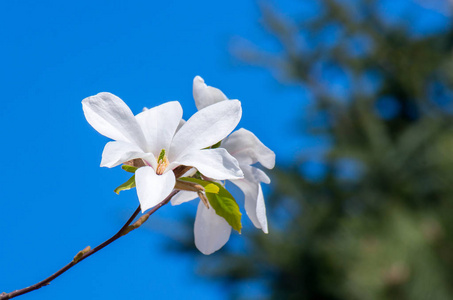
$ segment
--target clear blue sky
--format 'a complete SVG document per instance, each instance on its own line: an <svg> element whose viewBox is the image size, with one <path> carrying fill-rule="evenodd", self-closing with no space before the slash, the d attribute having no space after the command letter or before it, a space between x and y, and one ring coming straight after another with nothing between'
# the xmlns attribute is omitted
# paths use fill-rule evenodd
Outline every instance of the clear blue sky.
<svg viewBox="0 0 453 300"><path fill-rule="evenodd" d="M243 65L230 56L231 41L238 37L243 37L273 50L279 50L259 24L260 14L254 1L235 0L227 1L106 1L3 1L0 5L0 51L2 62L0 73L1 98L0 107L0 152L3 170L0 180L0 292L8 292L34 283L50 275L72 259L75 254L87 245L95 246L114 234L138 205L136 194L130 191L117 196L112 190L128 177L121 169L99 168L102 149L108 140L93 130L85 120L80 103L83 98L104 91L119 95L137 114L144 106L151 107L170 100L180 100L186 118L196 111L192 96L192 80L195 75L201 75L208 84L221 88L230 98L241 99L243 106L243 118L239 126L251 130L267 145L276 152L278 162L289 162L303 149L315 149L320 146L308 137L302 138L297 135L298 116L307 103L298 87L283 87L273 79L269 72ZM159 232L142 228L116 242L66 273L49 285L20 299L191 299L226 298L224 287L201 278L195 271L195 257L168 253L164 247L166 239ZM151 226L171 228L173 223L165 221L185 208L167 206L150 220ZM311 11L298 1L279 1L286 11Z"/></svg>

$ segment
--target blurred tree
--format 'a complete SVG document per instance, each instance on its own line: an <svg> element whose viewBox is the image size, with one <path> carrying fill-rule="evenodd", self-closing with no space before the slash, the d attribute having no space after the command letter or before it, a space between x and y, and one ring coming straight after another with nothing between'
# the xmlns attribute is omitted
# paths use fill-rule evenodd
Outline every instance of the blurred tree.
<svg viewBox="0 0 453 300"><path fill-rule="evenodd" d="M201 269L208 275L221 278L236 286L232 298L297 299L453 299L453 161L453 63L452 54L453 30L447 29L428 34L415 30L411 24L418 15L402 14L399 21L388 22L378 1L349 1L317 0L318 10L315 17L299 21L284 16L266 3L261 6L264 25L278 40L284 50L280 55L243 49L237 53L244 61L273 69L280 78L301 84L314 97L312 108L303 118L302 128L308 128L311 134L330 139L330 143L323 156L323 175L314 179L302 172L311 157L305 157L288 166L280 166L273 173L273 194L268 203L270 235L258 231L253 235L246 234L245 251L238 252L229 247L212 257L202 258ZM257 285L255 294L248 287Z"/></svg>

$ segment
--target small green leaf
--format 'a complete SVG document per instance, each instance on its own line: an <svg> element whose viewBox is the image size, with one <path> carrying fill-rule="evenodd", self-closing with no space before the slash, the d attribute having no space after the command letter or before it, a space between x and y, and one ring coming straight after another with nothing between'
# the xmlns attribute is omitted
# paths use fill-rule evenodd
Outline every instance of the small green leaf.
<svg viewBox="0 0 453 300"><path fill-rule="evenodd" d="M238 205L234 198L221 184L214 182L207 181L194 178L183 177L179 179L200 184L205 188L205 192L211 206L215 210L216 214L224 218L228 223L234 229L240 233L242 228L241 219L242 214L241 213ZM212 186L213 185L218 188L218 192Z"/></svg>
<svg viewBox="0 0 453 300"><path fill-rule="evenodd" d="M207 193L211 193L215 194L219 193L219 187L212 183L210 183L205 186L204 186L206 194Z"/></svg>
<svg viewBox="0 0 453 300"><path fill-rule="evenodd" d="M202 149L212 149L219 148L221 144L222 141L220 141L215 144L211 146L204 148Z"/></svg>
<svg viewBox="0 0 453 300"><path fill-rule="evenodd" d="M219 183L214 183L219 187L219 191L217 194L213 193L206 193L209 202L216 212L216 214L222 217L237 231L241 233L242 224L241 223L241 217L242 215L239 209L239 207L233 196Z"/></svg>
<svg viewBox="0 0 453 300"><path fill-rule="evenodd" d="M119 194L120 191L127 190L134 188L136 185L135 180L135 176L134 174L131 178L124 183L117 187L114 191L115 193Z"/></svg>
<svg viewBox="0 0 453 300"><path fill-rule="evenodd" d="M126 171L131 173L135 173L135 172L138 168L133 166L127 165L122 165L121 168Z"/></svg>
<svg viewBox="0 0 453 300"><path fill-rule="evenodd" d="M219 142L211 146L210 148L213 149L220 147L222 141L219 141Z"/></svg>

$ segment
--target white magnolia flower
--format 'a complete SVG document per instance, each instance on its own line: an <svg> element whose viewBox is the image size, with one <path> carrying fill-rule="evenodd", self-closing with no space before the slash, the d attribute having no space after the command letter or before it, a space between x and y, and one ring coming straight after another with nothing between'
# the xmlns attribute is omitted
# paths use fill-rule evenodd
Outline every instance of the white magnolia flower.
<svg viewBox="0 0 453 300"><path fill-rule="evenodd" d="M106 144L102 156L101 166L114 167L130 160L139 158L143 160L146 166L139 168L135 174L136 188L141 207L143 212L159 203L169 195L175 186L175 176L172 170L181 165L194 167L203 175L217 180L238 179L244 177L237 161L224 149L204 149L222 140L235 128L239 121L242 113L240 101L230 101L210 106L195 113L183 126L178 129L182 116L182 109L178 101L169 102L142 112L135 116L124 102L115 95L108 93L100 93L82 101L85 116L90 125L101 134L114 140Z"/></svg>
<svg viewBox="0 0 453 300"><path fill-rule="evenodd" d="M275 154L261 142L254 134L247 130L240 129L223 140L219 149L226 149L232 156L236 158L240 166L244 173L244 179L237 179L231 178L230 181L239 187L245 195L245 209L247 214L255 226L268 233L266 210L261 186L261 182L270 183L269 177L261 170L251 165L258 162L263 166L269 169L273 168L275 164ZM200 200L194 227L195 243L198 249L205 254L210 254L218 250L228 241L231 231L231 227L223 218L219 216L211 209L207 209ZM216 88L207 86L204 81L200 76L195 76L193 84L193 94L196 105L200 111L222 103L228 103L235 100L223 101L228 99L223 92ZM192 192L181 192L172 199L172 205L177 205L197 198L197 194Z"/></svg>

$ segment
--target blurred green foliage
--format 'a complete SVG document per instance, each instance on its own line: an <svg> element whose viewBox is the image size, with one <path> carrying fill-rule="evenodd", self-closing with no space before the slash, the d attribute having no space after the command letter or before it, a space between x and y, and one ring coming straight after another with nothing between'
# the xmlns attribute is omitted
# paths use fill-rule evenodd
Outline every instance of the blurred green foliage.
<svg viewBox="0 0 453 300"><path fill-rule="evenodd" d="M305 157L287 166L279 166L272 173L272 196L268 199L269 235L256 231L254 235L244 235L246 251L222 251L202 261L202 268L206 273L239 287L231 297L241 299L338 299L453 299L453 158L453 64L452 55L453 29L423 35L413 31L409 20L388 24L377 9L377 1L345 1L321 0L318 14L306 20L290 19L265 3L261 7L264 25L279 42L284 52L277 54L245 49L237 53L245 61L272 69L280 78L300 84L314 98L310 111L302 116L302 126L312 134L331 141L322 157L323 175L313 179L301 172L311 157ZM248 290L249 284L258 286L255 295Z"/></svg>

